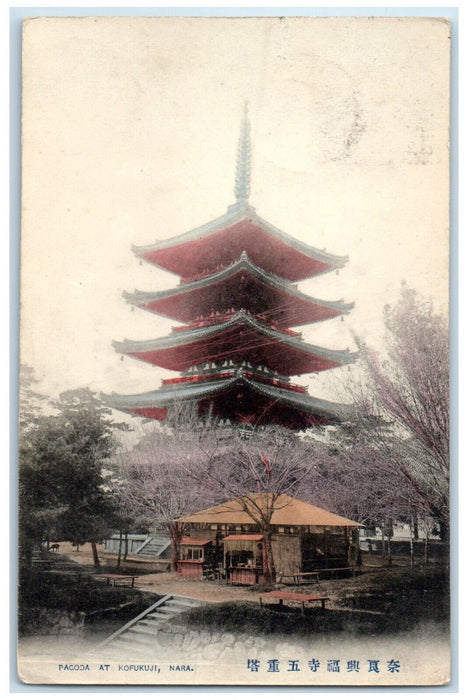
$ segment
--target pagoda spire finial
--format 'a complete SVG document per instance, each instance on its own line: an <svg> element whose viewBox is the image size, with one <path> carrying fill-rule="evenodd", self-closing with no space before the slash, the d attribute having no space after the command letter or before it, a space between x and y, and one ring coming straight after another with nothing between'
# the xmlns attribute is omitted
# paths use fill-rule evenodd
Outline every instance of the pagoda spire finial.
<svg viewBox="0 0 468 700"><path fill-rule="evenodd" d="M250 167L251 153L250 130L250 122L248 116L248 102L244 102L244 116L241 124L241 128L238 145L235 186L235 195L237 202L247 202L250 192Z"/></svg>

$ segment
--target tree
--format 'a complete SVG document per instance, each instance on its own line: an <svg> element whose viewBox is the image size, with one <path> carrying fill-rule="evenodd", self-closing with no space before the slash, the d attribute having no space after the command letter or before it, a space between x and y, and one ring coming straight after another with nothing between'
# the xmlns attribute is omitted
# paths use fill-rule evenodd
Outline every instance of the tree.
<svg viewBox="0 0 468 700"><path fill-rule="evenodd" d="M394 464L394 453L399 450L398 440L392 439L390 434L385 431L385 440L365 431L361 423L352 427L348 424L337 429L327 444L323 446L322 453L317 459L313 485L315 502L330 510L337 512L363 524L379 526L387 538L382 543L382 557L391 563L391 547L392 525L397 521L404 521L412 524L412 533L415 529L415 525L425 514L419 495L411 483L403 478Z"/></svg>
<svg viewBox="0 0 468 700"><path fill-rule="evenodd" d="M174 571L179 560L182 526L176 520L185 514L211 505L210 495L193 488L193 483L186 470L187 450L185 439L180 439L180 431L172 428L154 427L148 431L135 446L120 450L118 459L120 478L120 490L119 497L121 505L132 514L135 522L139 522L153 529L164 529L169 534L171 542L171 566Z"/></svg>
<svg viewBox="0 0 468 700"><path fill-rule="evenodd" d="M51 402L53 413L39 416L29 423L21 435L19 456L20 524L21 539L26 560L30 559L32 548L52 536L56 539L64 539L79 543L91 542L95 565L99 565L96 543L107 535L115 520L116 513L103 471L115 447L114 430L128 429L127 424L116 423L111 417L111 410L104 406L95 394L88 389L63 392L57 401Z"/></svg>
<svg viewBox="0 0 468 700"><path fill-rule="evenodd" d="M46 395L34 390L39 381L36 377L33 368L27 365L21 364L19 375L19 428L20 438L31 429L39 417L50 410L50 400Z"/></svg>
<svg viewBox="0 0 468 700"><path fill-rule="evenodd" d="M24 563L30 563L34 547L47 537L48 529L62 511L54 492L49 490L48 484L52 475L49 471L47 463L40 460L38 452L43 453L49 442L46 438L41 442L39 438L47 423L47 415L51 410L50 399L34 389L38 383L32 368L26 365L20 365L19 400L19 463L18 467L19 539L20 560Z"/></svg>
<svg viewBox="0 0 468 700"><path fill-rule="evenodd" d="M122 474L125 482L125 497L130 504L151 519L153 527L163 527L170 533L172 547L172 565L174 569L179 558L179 547L183 525L177 520L183 516L228 500L236 499L257 525L264 538L264 572L267 580L275 580L275 569L271 545L272 516L281 506L279 494L297 495L302 488L304 475L310 470L313 441L309 438L300 437L288 430L275 425L256 431L242 426L220 427L215 418L209 417L202 421L188 408L181 407L171 418L171 425L166 428L157 427L147 434L136 446L121 455ZM262 493L263 499L256 498Z"/></svg>
<svg viewBox="0 0 468 700"><path fill-rule="evenodd" d="M351 470L352 477L359 483L365 473L369 494L386 494L381 506L382 514L388 511L432 517L439 523L441 538L446 540L449 526L449 338L447 321L412 290L403 285L398 303L393 307L385 307L386 345L385 353L378 354L357 338L361 352L364 380L349 387L354 403L353 417L348 419L348 440L337 438L333 442L341 459Z"/></svg>
<svg viewBox="0 0 468 700"><path fill-rule="evenodd" d="M287 429L276 426L269 426L262 429L246 430L240 427L228 429L214 426L199 431L196 440L192 440L191 463L187 465L187 472L193 480L194 488L215 495L214 502L235 500L257 525L263 537L263 572L267 582L275 581L276 574L271 541L273 515L286 504L281 495L296 496L304 490L304 479L312 469L315 441L309 437L301 437Z"/></svg>

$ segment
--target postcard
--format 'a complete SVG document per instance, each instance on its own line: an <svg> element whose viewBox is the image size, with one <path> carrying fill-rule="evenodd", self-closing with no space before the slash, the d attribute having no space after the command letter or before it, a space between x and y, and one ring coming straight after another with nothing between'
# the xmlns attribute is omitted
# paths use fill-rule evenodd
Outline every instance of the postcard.
<svg viewBox="0 0 468 700"><path fill-rule="evenodd" d="M21 304L20 352L18 677L23 684L198 686L442 686L450 682L449 243L449 176L450 22L443 17L257 17L91 16L32 17L23 21Z"/></svg>

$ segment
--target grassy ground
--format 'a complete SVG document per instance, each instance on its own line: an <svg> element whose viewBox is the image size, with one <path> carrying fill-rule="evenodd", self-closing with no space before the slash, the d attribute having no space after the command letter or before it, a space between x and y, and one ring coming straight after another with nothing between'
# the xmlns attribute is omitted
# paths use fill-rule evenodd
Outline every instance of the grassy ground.
<svg viewBox="0 0 468 700"><path fill-rule="evenodd" d="M326 611L311 606L302 617L298 608L273 604L259 608L260 587L229 586L211 581L185 580L165 571L148 575L146 571L154 571L154 563L144 562L141 569L132 562L123 563L120 572L140 574L135 588L110 587L87 576L93 569L91 551L62 553L62 544L60 554L45 555L57 570L62 565L65 569L61 575L43 570L23 579L20 586L19 605L19 628L21 633L40 633L34 623L40 609L59 610L86 613L87 627L91 632L103 626L123 624L157 600L161 595L172 592L206 601L206 605L186 614L186 620L195 626L218 627L226 631L243 630L258 634L293 633L304 635L319 632L349 632L368 635L408 630L425 621L445 624L449 618L449 580L447 567L440 563L410 567L406 558L395 559L392 567L382 567L378 557L364 557L363 573L352 577L298 586L287 586L287 590L329 596ZM65 574L68 569L83 574L81 582ZM104 563L106 572L113 571L114 560Z"/></svg>
<svg viewBox="0 0 468 700"><path fill-rule="evenodd" d="M44 611L60 611L68 613L85 613L86 625L100 624L102 620L113 622L119 626L148 607L160 597L156 594L134 588L106 586L105 582L93 581L87 571L81 572L79 567L67 568L59 573L45 570L22 571L18 593L18 634L40 633L44 622ZM54 564L58 566L67 558L54 555ZM81 580L77 580L74 574L82 573Z"/></svg>
<svg viewBox="0 0 468 700"><path fill-rule="evenodd" d="M272 604L262 608L256 603L236 601L205 606L184 614L186 621L192 625L202 627L218 627L226 631L242 630L254 634L292 634L306 636L320 632L335 632L346 631L353 634L376 635L409 630L423 622L449 623L449 582L447 572L437 567L414 568L401 566L393 568L376 569L351 578L334 581L323 581L318 585L288 587L288 590L329 596L330 601L326 610L314 607L307 608L303 617L297 607Z"/></svg>

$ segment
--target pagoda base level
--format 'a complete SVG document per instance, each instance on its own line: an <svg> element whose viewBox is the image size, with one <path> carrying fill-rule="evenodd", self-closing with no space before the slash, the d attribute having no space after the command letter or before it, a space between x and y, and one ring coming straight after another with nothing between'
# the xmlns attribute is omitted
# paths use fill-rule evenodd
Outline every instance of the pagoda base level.
<svg viewBox="0 0 468 700"><path fill-rule="evenodd" d="M214 416L220 420L225 421L229 420L231 424L240 424L254 426L260 426L274 424L296 430L300 430L315 426L335 423L336 419L321 415L309 413L295 407L282 405L274 400L270 401L258 396L246 395L234 390L224 395L203 399L197 403L197 413L200 418ZM180 410L180 404L174 404L173 408L144 407L128 409L130 413L146 418L163 422L171 418L171 414L176 415Z"/></svg>
<svg viewBox="0 0 468 700"><path fill-rule="evenodd" d="M279 404L273 400L269 401L257 396L247 396L234 391L224 397L217 397L201 401L198 406L198 412L199 416L214 415L223 421L228 419L233 423L247 424L253 427L270 424L280 425L292 429L299 430L330 422L322 416L308 414L301 410L293 407Z"/></svg>

